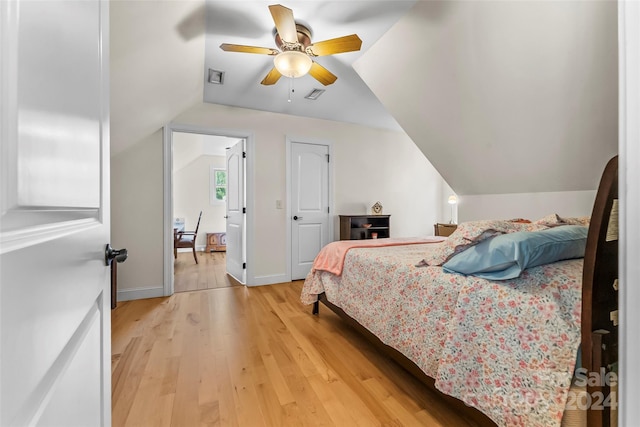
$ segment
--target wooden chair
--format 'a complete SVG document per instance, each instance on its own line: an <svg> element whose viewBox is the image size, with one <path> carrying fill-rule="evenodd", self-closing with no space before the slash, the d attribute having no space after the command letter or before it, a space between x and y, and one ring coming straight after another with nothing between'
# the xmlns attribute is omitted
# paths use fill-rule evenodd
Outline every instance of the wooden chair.
<svg viewBox="0 0 640 427"><path fill-rule="evenodd" d="M192 248L194 258L197 265L198 261L196 253L196 240L199 226L202 214L202 210L200 212L195 230L196 231L178 231L174 228L174 258L177 258L177 248Z"/></svg>
<svg viewBox="0 0 640 427"><path fill-rule="evenodd" d="M435 236L442 236L446 237L450 235L456 230L457 226L457 224L436 223L435 225L434 223L434 230Z"/></svg>

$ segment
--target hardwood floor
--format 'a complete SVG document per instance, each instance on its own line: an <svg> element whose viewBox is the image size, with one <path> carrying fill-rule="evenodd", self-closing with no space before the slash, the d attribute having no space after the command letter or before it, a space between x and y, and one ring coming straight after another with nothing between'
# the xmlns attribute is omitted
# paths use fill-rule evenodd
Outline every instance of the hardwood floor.
<svg viewBox="0 0 640 427"><path fill-rule="evenodd" d="M319 316L312 316L310 306L303 306L299 301L302 282L248 288L241 286L175 294L171 297L123 302L112 313L112 404L113 426L290 426L357 426L461 426L472 425L443 403L438 395L425 387L393 362L378 354L371 345L327 308L321 307Z"/></svg>
<svg viewBox="0 0 640 427"><path fill-rule="evenodd" d="M199 264L195 264L192 252L180 252L174 262L174 292L181 292L205 289L213 289L234 286L240 286L242 285L226 274L226 252L197 252Z"/></svg>

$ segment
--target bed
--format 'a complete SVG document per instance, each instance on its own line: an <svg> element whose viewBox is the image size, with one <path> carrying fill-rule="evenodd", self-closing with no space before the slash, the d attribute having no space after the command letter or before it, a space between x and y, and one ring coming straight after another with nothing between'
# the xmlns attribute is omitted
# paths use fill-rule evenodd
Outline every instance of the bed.
<svg viewBox="0 0 640 427"><path fill-rule="evenodd" d="M313 313L319 314L319 301L338 314L431 388L438 390L479 424L506 426L559 426L567 421L569 412L588 419L588 426L610 426L615 399L611 391L615 383L608 374L616 369L617 353L617 247L616 223L617 191L617 156L608 163L603 174L591 217L586 225L584 218L561 218L555 215L532 222L518 220L463 223L448 239L397 241L355 244L335 242L329 245L346 246L338 251L338 262L322 260L309 274L304 284L301 299L304 304L314 304ZM517 253L527 244L539 253L505 267L504 260L493 261L501 268L472 265L478 271L463 275L450 269L458 259L502 253L496 245L517 240ZM571 235L571 253L560 256L560 261L546 262L545 257L556 249L539 250L539 242L521 243L534 235L553 240L562 233ZM576 256L574 240L582 239L582 254ZM597 373L603 381L594 381L589 373Z"/></svg>

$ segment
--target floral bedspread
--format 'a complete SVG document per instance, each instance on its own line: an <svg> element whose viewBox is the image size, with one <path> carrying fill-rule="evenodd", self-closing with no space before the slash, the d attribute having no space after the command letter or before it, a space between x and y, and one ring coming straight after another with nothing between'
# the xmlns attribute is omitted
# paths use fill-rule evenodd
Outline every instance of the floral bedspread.
<svg viewBox="0 0 640 427"><path fill-rule="evenodd" d="M560 425L574 368L580 337L582 259L563 261L526 270L518 279L494 283L481 278L445 273L441 267L415 266L438 244L419 245L351 249L346 257L343 273L340 277L324 271L311 272L304 283L301 299L306 305L316 301L318 294L325 292L328 300L339 307L386 343L400 351L434 379L438 389L480 410L500 426L534 426L547 427Z"/></svg>

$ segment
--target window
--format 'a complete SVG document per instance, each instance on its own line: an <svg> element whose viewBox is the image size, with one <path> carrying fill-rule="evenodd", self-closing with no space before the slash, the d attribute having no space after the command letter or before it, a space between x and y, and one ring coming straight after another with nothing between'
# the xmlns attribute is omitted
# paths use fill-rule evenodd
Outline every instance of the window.
<svg viewBox="0 0 640 427"><path fill-rule="evenodd" d="M221 169L213 167L211 167L210 172L210 204L214 205L215 204L226 203L227 187L227 173L225 169Z"/></svg>

